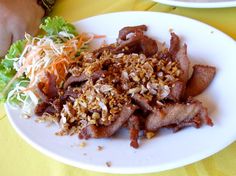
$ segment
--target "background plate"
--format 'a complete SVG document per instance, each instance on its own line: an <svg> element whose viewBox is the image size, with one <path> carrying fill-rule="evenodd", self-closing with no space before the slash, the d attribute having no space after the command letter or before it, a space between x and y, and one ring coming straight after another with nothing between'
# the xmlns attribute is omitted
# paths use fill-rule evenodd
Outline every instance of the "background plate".
<svg viewBox="0 0 236 176"><path fill-rule="evenodd" d="M173 6L185 7L196 8L214 8L231 7L235 7L236 5L236 0L152 0L154 1Z"/></svg>
<svg viewBox="0 0 236 176"><path fill-rule="evenodd" d="M111 139L101 139L97 140L93 139L87 141L87 146L83 148L77 147L81 141L76 136L70 137L58 137L53 134L58 130L57 126L46 127L46 124L37 124L33 118L27 120L20 118L20 109L10 109L8 105L5 106L10 121L12 125L23 138L34 147L44 153L62 162L78 167L96 171L114 173L143 173L154 172L179 167L205 158L217 152L227 146L235 140L236 134L235 102L236 98L236 82L231 80L236 73L236 44L231 38L214 28L200 22L187 18L170 14L150 12L123 12L103 15L89 18L75 23L79 32L90 32L98 34L106 34L108 42L115 41L119 30L124 26L146 24L148 27L148 35L160 41L164 41L169 44L170 35L168 30L173 29L188 45L189 56L193 62L213 65L217 67L217 74L212 84L198 99L202 100L209 110L209 114L213 119L215 124L213 127L205 126L199 129L192 128L188 128L174 134L167 130L162 130L158 136L151 140L141 140L139 149L134 149L129 146L128 132L124 130L115 137ZM104 146L104 150L99 152L97 150L97 146ZM108 168L105 163L109 161L113 164ZM93 48L98 45L99 42L93 43Z"/></svg>

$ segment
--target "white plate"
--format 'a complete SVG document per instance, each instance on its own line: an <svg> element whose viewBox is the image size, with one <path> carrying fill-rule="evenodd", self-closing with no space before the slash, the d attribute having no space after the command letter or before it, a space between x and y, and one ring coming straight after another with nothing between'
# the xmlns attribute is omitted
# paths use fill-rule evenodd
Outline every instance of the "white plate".
<svg viewBox="0 0 236 176"><path fill-rule="evenodd" d="M196 8L216 8L231 7L235 7L236 5L236 0L152 0L154 1L173 6L185 7Z"/></svg>
<svg viewBox="0 0 236 176"><path fill-rule="evenodd" d="M206 63L217 67L217 74L212 84L198 99L202 100L205 106L209 107L209 112L215 123L214 127L205 126L199 129L192 128L188 128L174 134L167 130L163 130L160 135L151 140L141 140L139 149L134 149L129 146L129 142L127 131L118 134L116 138L110 139L101 139L97 140L93 139L87 141L87 146L83 148L76 147L80 142L77 136L69 137L58 137L53 134L58 128L55 126L48 127L44 124L38 124L32 119L26 120L19 118L20 110L11 110L7 104L6 109L11 123L18 133L29 143L34 147L49 156L67 164L82 168L101 172L118 173L146 173L160 171L178 167L195 162L216 153L230 144L235 140L236 134L235 102L236 98L236 83L233 79L236 72L236 45L233 39L214 28L200 22L187 18L179 16L162 13L146 12L124 12L98 16L86 19L75 23L81 33L82 31L100 34L106 34L108 42L115 41L119 30L124 26L146 24L148 27L148 35L156 39L169 43L170 36L169 29L173 29L188 45L189 57L196 63ZM104 147L103 151L96 151L99 145ZM105 165L109 160L112 164L111 168Z"/></svg>

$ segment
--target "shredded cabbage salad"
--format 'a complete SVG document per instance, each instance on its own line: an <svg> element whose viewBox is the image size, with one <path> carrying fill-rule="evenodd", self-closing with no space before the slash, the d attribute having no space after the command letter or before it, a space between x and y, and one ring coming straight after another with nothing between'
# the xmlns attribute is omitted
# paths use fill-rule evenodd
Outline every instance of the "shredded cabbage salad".
<svg viewBox="0 0 236 176"><path fill-rule="evenodd" d="M35 107L40 99L37 93L37 84L44 81L46 78L46 72L56 75L56 82L58 87L62 86L64 80L68 72L68 68L70 64L76 62L81 52L87 49L87 45L94 37L94 35L84 34L78 34L74 26L60 17L47 17L39 27L44 31L45 35L35 37L25 34L25 39L15 42L10 48L7 54L0 64L0 102L6 102L13 107L21 107L24 115L32 116Z"/></svg>

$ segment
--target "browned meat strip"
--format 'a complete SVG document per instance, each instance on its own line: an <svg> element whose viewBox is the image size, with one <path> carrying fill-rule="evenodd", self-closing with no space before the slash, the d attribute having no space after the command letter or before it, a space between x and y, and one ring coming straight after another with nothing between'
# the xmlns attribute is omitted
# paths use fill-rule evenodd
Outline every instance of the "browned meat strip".
<svg viewBox="0 0 236 176"><path fill-rule="evenodd" d="M132 53L137 53L141 52L145 54L148 57L153 55L158 52L157 51L158 49L156 41L144 35L143 32L147 30L147 26L143 25L139 25L141 26L127 27L126 27L121 30L120 31L119 35L119 39L117 48L113 50L113 53L120 53L122 52L127 54ZM134 34L128 38L127 37L128 33L129 34L132 33Z"/></svg>
<svg viewBox="0 0 236 176"><path fill-rule="evenodd" d="M60 99L58 98L53 101L51 102L44 102L38 103L35 109L35 113L37 116L41 116L45 113L51 114L55 114L56 112L60 112L62 109L63 105Z"/></svg>
<svg viewBox="0 0 236 176"><path fill-rule="evenodd" d="M134 94L136 95L132 96L132 98L139 107L144 111L152 111L152 106L150 106L149 102L146 98L139 94Z"/></svg>
<svg viewBox="0 0 236 176"><path fill-rule="evenodd" d="M216 68L211 66L203 65L194 65L193 68L193 73L190 79L188 80L186 89L185 94L185 96L186 98L190 96L196 96L203 92L210 84L212 81L214 77L216 72Z"/></svg>
<svg viewBox="0 0 236 176"><path fill-rule="evenodd" d="M170 92L168 96L167 95L167 99L169 99L175 102L179 102L181 99L183 95L185 89L185 85L184 83L180 81L176 81L173 85L174 86L170 88Z"/></svg>
<svg viewBox="0 0 236 176"><path fill-rule="evenodd" d="M181 46L180 43L180 39L176 34L172 32L171 35L170 45L169 52L171 54L172 58L172 60L178 62L181 72L179 78L179 82L177 82L175 86L171 88L171 91L169 96L167 97L170 99L175 101L179 101L183 97L185 90L187 81L189 78L189 68L190 62L187 53L187 45L185 44Z"/></svg>
<svg viewBox="0 0 236 176"><path fill-rule="evenodd" d="M58 100L59 94L59 92L57 87L56 86L56 77L48 72L46 73L47 81L45 82L39 82L37 86L38 92L40 97L43 102L42 102L38 104L37 105L35 109L35 114L39 116L41 116L45 113L54 114L62 109L62 105L59 99Z"/></svg>
<svg viewBox="0 0 236 176"><path fill-rule="evenodd" d="M58 90L56 86L56 78L52 73L51 75L48 71L46 74L47 80L47 82L39 82L37 86L39 95L42 100L44 101L48 101L53 99L57 97L58 97Z"/></svg>
<svg viewBox="0 0 236 176"><path fill-rule="evenodd" d="M119 45L112 51L114 54L123 53L128 54L133 53L137 53L141 50L140 47L140 43L141 37L136 35L129 38L130 39L120 41Z"/></svg>
<svg viewBox="0 0 236 176"><path fill-rule="evenodd" d="M61 112L61 111L63 107L63 101L59 98L58 98L54 100L52 104L51 104L53 108L54 108L56 112Z"/></svg>
<svg viewBox="0 0 236 176"><path fill-rule="evenodd" d="M48 101L48 98L43 91L44 83L40 82L37 84L37 88L36 89L39 95L40 99L44 102Z"/></svg>
<svg viewBox="0 0 236 176"><path fill-rule="evenodd" d="M52 107L49 103L44 102L37 104L37 105L35 109L35 114L38 116L42 116L44 113L53 114L56 112L55 108Z"/></svg>
<svg viewBox="0 0 236 176"><path fill-rule="evenodd" d="M45 111L46 107L47 109L48 103L44 102L41 103L38 103L36 107L35 108L35 114L39 116L42 116Z"/></svg>
<svg viewBox="0 0 236 176"><path fill-rule="evenodd" d="M139 135L140 125L139 117L135 115L132 115L129 119L128 124L130 135L130 139L131 141L130 146L134 147L132 148L137 148L139 147L138 140Z"/></svg>
<svg viewBox="0 0 236 176"><path fill-rule="evenodd" d="M189 68L190 62L187 53L187 45L185 44L181 46L180 44L180 40L178 36L174 33L172 31L171 35L170 46L169 51L172 56L172 59L177 62L179 63L180 68L182 71L182 73L180 77L181 81L183 81L183 83L186 83L189 77Z"/></svg>
<svg viewBox="0 0 236 176"><path fill-rule="evenodd" d="M99 127L95 125L89 125L80 131L82 132L79 133L79 137L80 139L97 138L104 138L112 136L113 134L119 130L122 126L129 118L137 108L135 105L127 105L129 106L124 106L120 114L112 124L108 126L99 126Z"/></svg>
<svg viewBox="0 0 236 176"><path fill-rule="evenodd" d="M168 104L166 105L162 108L158 108L154 109L152 113L148 116L145 125L145 127L147 131L156 131L161 128L164 127L172 125L177 126L183 122L188 122L195 118L197 116L199 116L202 122L204 122L210 125L212 125L212 123L208 116L207 110L206 108L202 106L201 102L200 102L196 100L183 104L178 104L180 103L174 104Z"/></svg>
<svg viewBox="0 0 236 176"><path fill-rule="evenodd" d="M79 75L81 76L70 76L65 82L63 86L64 90L65 89L69 86L75 83L80 83L87 80L89 78L84 74Z"/></svg>
<svg viewBox="0 0 236 176"><path fill-rule="evenodd" d="M77 94L74 90L73 92L73 88L68 88L64 93L62 97L62 100L66 100L68 97L77 98L78 96L78 92Z"/></svg>
<svg viewBox="0 0 236 176"><path fill-rule="evenodd" d="M171 36L170 45L169 51L173 58L175 58L178 51L179 51L180 47L180 40L178 36L173 32L171 32Z"/></svg>
<svg viewBox="0 0 236 176"><path fill-rule="evenodd" d="M133 36L127 40L123 41L121 41L119 46L112 52L116 54L122 52L126 54L134 53L138 53L140 52L144 53L147 57L154 55L158 50L157 44L156 41L146 36L145 36L138 34Z"/></svg>
<svg viewBox="0 0 236 176"><path fill-rule="evenodd" d="M182 83L187 83L187 81L189 78L189 67L190 63L189 59L187 55L187 46L185 43L182 47L181 45L180 48L178 52L177 51L176 55L174 59L179 63L180 68L182 72L180 76L180 81L184 82Z"/></svg>
<svg viewBox="0 0 236 176"><path fill-rule="evenodd" d="M172 128L174 133L175 132L176 132L180 130L185 127L192 126L194 126L196 128L200 128L201 124L202 126L202 121L200 116L198 115L193 118L191 119L188 119L182 122L177 125L174 125Z"/></svg>
<svg viewBox="0 0 236 176"><path fill-rule="evenodd" d="M119 39L124 40L128 39L126 37L126 36L131 33L134 33L147 31L147 26L145 25L138 25L140 26L136 26L128 27L130 26L122 28L119 32Z"/></svg>
<svg viewBox="0 0 236 176"><path fill-rule="evenodd" d="M94 74L93 72L91 76L87 76L87 75L82 73L80 76L73 76L73 75L68 78L65 82L63 86L64 90L65 89L69 86L76 83L80 83L85 81L89 79L90 78L94 81L95 81L101 77L104 77L107 71L101 70L97 70L99 71L95 71Z"/></svg>
<svg viewBox="0 0 236 176"><path fill-rule="evenodd" d="M149 57L150 56L155 55L153 54L157 53L158 49L156 41L146 36L145 36L141 38L140 45L142 50L145 55Z"/></svg>

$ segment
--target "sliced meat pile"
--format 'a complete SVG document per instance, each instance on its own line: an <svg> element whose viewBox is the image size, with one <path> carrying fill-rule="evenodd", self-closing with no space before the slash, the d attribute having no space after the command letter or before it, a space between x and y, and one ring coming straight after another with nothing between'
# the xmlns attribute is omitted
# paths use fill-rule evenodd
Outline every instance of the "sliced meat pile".
<svg viewBox="0 0 236 176"><path fill-rule="evenodd" d="M146 25L139 26L125 27L119 31L119 35L116 43L101 47L94 51L81 53L80 59L76 61L69 67L68 74L66 79L61 87L56 87L54 75L47 73L47 82L40 82L38 85L38 93L41 99L35 110L36 115L40 116L40 120L49 120L59 123L61 130L56 134L61 135L69 135L78 134L80 139L99 138L107 138L112 136L124 127L129 128L130 138L130 145L135 148L139 147L139 138L140 134L146 134L148 139L151 132L153 134L162 128L171 128L175 132L187 127L192 126L198 128L205 124L212 126L213 123L208 114L207 109L203 104L194 98L205 90L211 84L216 72L216 67L205 65L194 65L192 74L190 74L190 62L187 52L187 45L181 43L179 36L172 32L170 42L170 48L159 47L160 42L157 42L146 35L147 29Z"/></svg>

